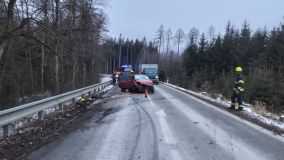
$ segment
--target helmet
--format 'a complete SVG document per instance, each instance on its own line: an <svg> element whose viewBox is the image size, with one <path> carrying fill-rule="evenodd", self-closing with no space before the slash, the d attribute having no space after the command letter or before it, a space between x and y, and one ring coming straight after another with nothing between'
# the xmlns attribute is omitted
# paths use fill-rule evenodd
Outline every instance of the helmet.
<svg viewBox="0 0 284 160"><path fill-rule="evenodd" d="M236 72L242 72L242 68L238 66L237 68L236 66L236 70L235 68Z"/></svg>
<svg viewBox="0 0 284 160"><path fill-rule="evenodd" d="M84 98L80 98L80 102L83 103L85 102L85 99Z"/></svg>

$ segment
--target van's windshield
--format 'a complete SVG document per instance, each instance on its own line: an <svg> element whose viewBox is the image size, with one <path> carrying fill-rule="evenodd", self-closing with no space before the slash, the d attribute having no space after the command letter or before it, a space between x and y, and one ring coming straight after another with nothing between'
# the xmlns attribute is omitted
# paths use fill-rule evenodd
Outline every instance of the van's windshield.
<svg viewBox="0 0 284 160"><path fill-rule="evenodd" d="M157 74L157 69L155 68L145 68L144 71L145 74Z"/></svg>

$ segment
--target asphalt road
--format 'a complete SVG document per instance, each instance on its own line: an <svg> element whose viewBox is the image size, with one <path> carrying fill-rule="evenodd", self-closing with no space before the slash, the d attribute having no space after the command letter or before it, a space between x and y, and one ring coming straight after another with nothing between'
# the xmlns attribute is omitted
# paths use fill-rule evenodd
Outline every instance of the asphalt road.
<svg viewBox="0 0 284 160"><path fill-rule="evenodd" d="M31 160L37 160L41 159L48 160L118 160L213 160L284 160L284 142L282 138L276 137L270 133L258 127L208 104L179 91L159 84L155 89L155 93L146 98L142 94L131 95L127 93L121 93L117 87L113 92L112 95L104 104L105 108L112 111L99 121L94 117L90 119L73 132L37 150L27 157Z"/></svg>

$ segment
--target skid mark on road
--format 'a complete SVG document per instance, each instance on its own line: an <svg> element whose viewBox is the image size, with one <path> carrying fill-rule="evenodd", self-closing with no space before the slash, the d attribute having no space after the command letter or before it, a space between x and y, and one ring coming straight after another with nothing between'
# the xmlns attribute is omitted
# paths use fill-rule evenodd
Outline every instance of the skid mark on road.
<svg viewBox="0 0 284 160"><path fill-rule="evenodd" d="M157 130L154 122L151 116L144 107L137 102L137 100L133 99L133 96L132 98L137 107L143 111L143 114L144 112L146 116L149 120L151 127L153 138L153 151L152 156L153 158L151 159L155 160L159 160L159 148L158 143Z"/></svg>
<svg viewBox="0 0 284 160"><path fill-rule="evenodd" d="M160 110L157 112L156 113L158 117L158 121L159 120L162 131L163 137L164 135L165 143L168 144L176 144L177 142L175 138L174 138L168 125L165 118L167 116L164 111L165 110Z"/></svg>
<svg viewBox="0 0 284 160"><path fill-rule="evenodd" d="M135 140L135 144L131 151L131 153L129 157L129 160L131 160L135 159L134 157L136 152L139 141L141 134L141 125L142 121L140 109L136 106L138 105L134 105L136 110L139 117L138 128L137 134Z"/></svg>

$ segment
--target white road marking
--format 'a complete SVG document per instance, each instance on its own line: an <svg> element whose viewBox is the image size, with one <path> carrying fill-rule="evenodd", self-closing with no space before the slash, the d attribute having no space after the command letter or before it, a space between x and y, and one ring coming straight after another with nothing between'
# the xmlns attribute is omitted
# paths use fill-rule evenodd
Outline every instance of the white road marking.
<svg viewBox="0 0 284 160"><path fill-rule="evenodd" d="M166 117L167 116L165 112L163 111L165 110L160 109L162 110L157 111L156 114L161 117Z"/></svg>
<svg viewBox="0 0 284 160"><path fill-rule="evenodd" d="M166 121L165 117L167 116L165 112L163 111L165 110L158 110L160 111L156 112L157 115L159 120L162 131L165 141L166 144L176 144L177 142L173 136L169 127Z"/></svg>
<svg viewBox="0 0 284 160"><path fill-rule="evenodd" d="M172 150L170 151L172 160L182 160L182 159L178 151L176 150Z"/></svg>

